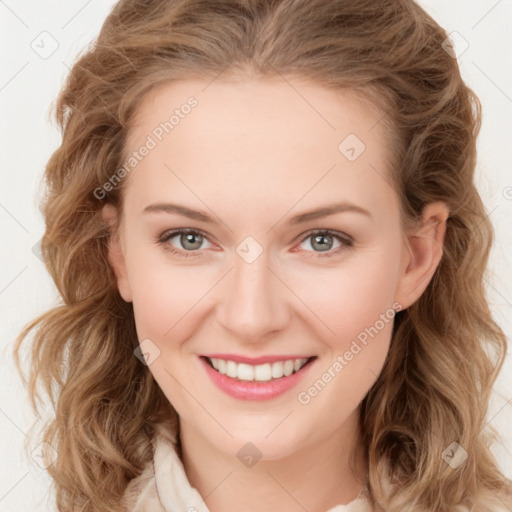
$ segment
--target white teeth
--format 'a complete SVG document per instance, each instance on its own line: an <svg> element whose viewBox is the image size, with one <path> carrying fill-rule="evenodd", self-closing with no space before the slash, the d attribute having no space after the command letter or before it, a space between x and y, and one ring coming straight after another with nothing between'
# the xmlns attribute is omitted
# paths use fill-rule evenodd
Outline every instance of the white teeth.
<svg viewBox="0 0 512 512"><path fill-rule="evenodd" d="M286 360L284 364L284 375L287 376L291 375L293 373L294 369L294 361L290 360Z"/></svg>
<svg viewBox="0 0 512 512"><path fill-rule="evenodd" d="M253 366L248 364L241 363L239 364L233 361L214 358L209 358L214 368L220 373L232 378L237 378L244 381L253 381L264 382L290 375L300 370L309 359L303 358L299 359L282 361Z"/></svg>
<svg viewBox="0 0 512 512"><path fill-rule="evenodd" d="M271 371L271 364L267 363L262 365L255 366L254 375L254 380L259 381L267 381L271 380L272 376Z"/></svg>
<svg viewBox="0 0 512 512"><path fill-rule="evenodd" d="M272 366L272 378L281 378L284 374L284 369L283 364L279 364L273 363Z"/></svg>
<svg viewBox="0 0 512 512"><path fill-rule="evenodd" d="M243 380L250 381L254 380L254 372L255 368L253 366L246 364L240 363L242 364L238 364L237 373L237 375L238 379Z"/></svg>
<svg viewBox="0 0 512 512"><path fill-rule="evenodd" d="M228 360L226 364L226 375L232 378L236 378L237 376L237 364L233 361Z"/></svg>

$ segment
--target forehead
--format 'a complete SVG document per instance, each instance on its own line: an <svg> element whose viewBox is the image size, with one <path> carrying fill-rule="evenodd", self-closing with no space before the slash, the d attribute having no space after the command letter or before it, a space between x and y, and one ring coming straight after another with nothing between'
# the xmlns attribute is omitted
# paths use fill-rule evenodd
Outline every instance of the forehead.
<svg viewBox="0 0 512 512"><path fill-rule="evenodd" d="M199 79L180 80L160 85L146 95L139 104L132 121L128 141L132 142L163 124L171 119L173 139L179 138L180 133L194 131L198 142L205 148L212 136L221 137L236 132L238 142L245 141L251 148L260 143L294 142L299 146L308 141L315 145L322 140L327 144L338 139L347 129L356 134L362 139L369 139L367 132L374 128L382 116L378 109L362 95L349 90L338 90L328 89L304 77L285 77L243 78L208 81ZM230 149L229 141L225 141L225 151ZM192 101L196 104L192 109L187 105Z"/></svg>
<svg viewBox="0 0 512 512"><path fill-rule="evenodd" d="M152 147L129 175L126 198L141 207L142 203L185 193L197 205L197 197L207 197L213 201L223 198L241 207L264 200L268 203L274 196L279 202L286 198L289 205L305 195L309 196L311 205L317 200L342 199L345 192L353 200L369 204L393 193L386 177L390 151L379 111L350 91L335 91L304 79L286 79L280 77L269 79L205 80L196 79L177 81L160 86L147 95L139 106L127 139L127 156L144 145Z"/></svg>

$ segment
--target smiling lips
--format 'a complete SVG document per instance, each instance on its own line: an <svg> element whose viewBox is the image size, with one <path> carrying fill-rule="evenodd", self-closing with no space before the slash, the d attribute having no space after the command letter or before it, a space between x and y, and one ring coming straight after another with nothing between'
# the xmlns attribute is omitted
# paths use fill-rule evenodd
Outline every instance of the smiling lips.
<svg viewBox="0 0 512 512"><path fill-rule="evenodd" d="M251 381L264 382L290 375L300 370L308 360L308 358L287 359L283 361L277 361L272 363L268 362L258 365L254 365L243 363L238 363L230 359L218 358L208 358L214 368L220 373L226 375L231 378L235 378L245 381Z"/></svg>
<svg viewBox="0 0 512 512"><path fill-rule="evenodd" d="M216 358L220 359L233 361L237 363L243 363L251 365L257 365L267 363L271 363L281 361L292 360L304 358L308 359L315 356L302 355L294 354L289 354L270 356L262 356L254 358L232 354L222 353L211 353L207 354L203 354L202 356L208 358Z"/></svg>
<svg viewBox="0 0 512 512"><path fill-rule="evenodd" d="M273 398L294 386L302 377L305 371L316 357L276 356L253 359L223 354L214 354L200 357L208 374L216 386L231 396L247 400L261 400ZM246 362L250 360L253 364Z"/></svg>

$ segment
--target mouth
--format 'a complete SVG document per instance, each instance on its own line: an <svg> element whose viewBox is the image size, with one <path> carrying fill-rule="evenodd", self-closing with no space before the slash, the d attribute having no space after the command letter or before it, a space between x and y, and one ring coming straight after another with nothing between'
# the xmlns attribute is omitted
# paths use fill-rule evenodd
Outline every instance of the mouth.
<svg viewBox="0 0 512 512"><path fill-rule="evenodd" d="M282 360L255 365L244 363L238 363L232 360L203 356L199 356L215 371L236 381L261 383L277 381L288 377L299 372L312 363L318 356L314 356L299 358Z"/></svg>

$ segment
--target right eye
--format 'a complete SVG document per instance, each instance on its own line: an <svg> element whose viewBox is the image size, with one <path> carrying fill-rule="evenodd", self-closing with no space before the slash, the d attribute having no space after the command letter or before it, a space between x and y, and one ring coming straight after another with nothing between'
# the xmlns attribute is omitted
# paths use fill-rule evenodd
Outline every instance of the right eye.
<svg viewBox="0 0 512 512"><path fill-rule="evenodd" d="M193 257L200 256L200 252L199 250L204 241L208 241L210 243L207 237L201 232L197 230L183 228L163 233L159 238L158 242L163 245L164 249L169 251L174 254L185 257ZM183 249L177 248L172 244L168 243L174 238L176 238Z"/></svg>

